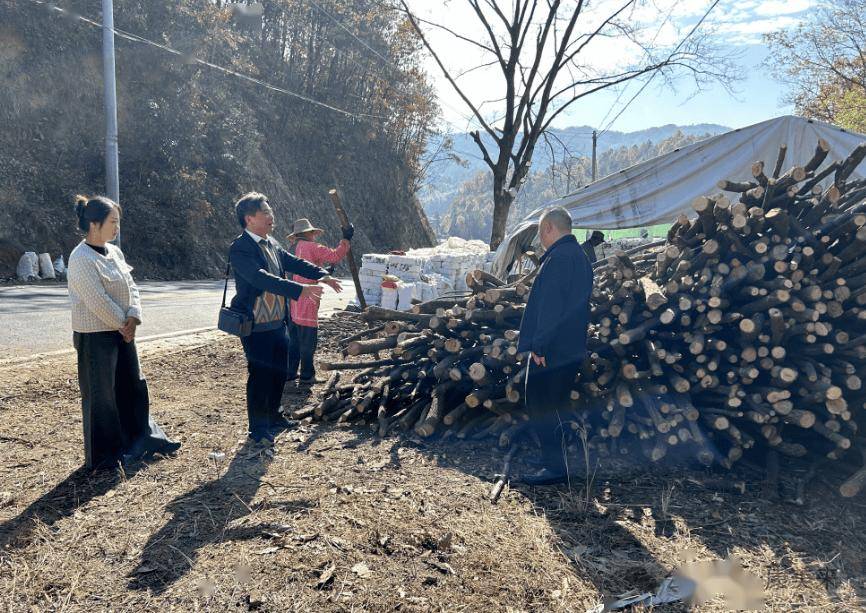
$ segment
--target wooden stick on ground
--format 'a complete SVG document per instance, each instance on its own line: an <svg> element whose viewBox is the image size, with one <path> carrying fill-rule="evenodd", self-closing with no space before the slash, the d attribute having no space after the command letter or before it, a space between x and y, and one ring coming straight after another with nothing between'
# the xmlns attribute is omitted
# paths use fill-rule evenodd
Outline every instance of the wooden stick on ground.
<svg viewBox="0 0 866 613"><path fill-rule="evenodd" d="M511 471L511 463L517 448L517 445L512 445L505 454L502 472L490 492L489 499L492 504L495 504L498 500L505 486L509 479Z"/></svg>

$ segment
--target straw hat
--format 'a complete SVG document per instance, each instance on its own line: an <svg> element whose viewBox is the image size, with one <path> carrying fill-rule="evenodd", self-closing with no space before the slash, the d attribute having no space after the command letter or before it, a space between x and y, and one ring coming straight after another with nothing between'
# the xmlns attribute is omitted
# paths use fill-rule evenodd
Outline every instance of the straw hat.
<svg viewBox="0 0 866 613"><path fill-rule="evenodd" d="M321 228L314 227L307 218L301 218L294 222L291 234L287 236L291 238L312 231L323 232Z"/></svg>

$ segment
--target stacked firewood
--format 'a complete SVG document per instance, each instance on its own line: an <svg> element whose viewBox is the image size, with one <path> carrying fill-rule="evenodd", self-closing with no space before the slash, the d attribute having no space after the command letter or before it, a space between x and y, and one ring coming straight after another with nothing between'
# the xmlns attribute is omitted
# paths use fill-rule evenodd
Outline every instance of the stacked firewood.
<svg viewBox="0 0 866 613"><path fill-rule="evenodd" d="M866 154L866 143L844 160L822 167L830 147L822 139L809 163L784 171L785 147L769 173L761 161L752 167L752 182L720 181L719 187L733 196L700 197L694 202L695 218L680 215L663 241L618 254L596 265L589 342L590 355L576 376L567 412L571 429L598 455L641 453L654 462L674 453L729 467L751 449L767 449L792 457L838 459L853 448L866 451L866 439L861 439L866 391L866 181L849 179ZM319 406L303 410L314 418L332 421L367 420L382 436L392 428L459 438L498 437L501 447L510 447L530 421L522 402L525 356L517 352L517 331L532 281L532 274L507 284L480 270L467 276L468 294L417 305L408 313L371 307L362 316L372 327L343 340L346 362L323 365L333 371ZM844 495L857 494L866 477L862 469L841 487Z"/></svg>

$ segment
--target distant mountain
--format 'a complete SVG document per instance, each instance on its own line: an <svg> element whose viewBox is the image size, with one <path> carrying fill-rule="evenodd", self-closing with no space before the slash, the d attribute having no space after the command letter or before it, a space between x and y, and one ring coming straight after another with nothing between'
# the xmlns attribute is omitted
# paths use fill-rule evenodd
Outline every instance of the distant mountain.
<svg viewBox="0 0 866 613"><path fill-rule="evenodd" d="M465 182L474 180L478 172L488 172L488 168L481 158L480 151L468 132L438 136L429 140L426 159L432 159L419 198L433 226L437 225L436 221L447 214ZM683 126L670 124L631 132L608 131L598 138L598 156L609 150L652 143L657 144L679 133L686 137L698 137L704 135L714 135L730 131L728 127L715 124L702 124ZM574 126L569 128L552 130L547 144L543 142L537 147L532 164L533 171L541 171L570 157L590 156L592 147L592 126ZM493 142L489 135L482 134L483 143L492 151ZM442 143L446 141L450 142L450 156L443 155L446 151Z"/></svg>

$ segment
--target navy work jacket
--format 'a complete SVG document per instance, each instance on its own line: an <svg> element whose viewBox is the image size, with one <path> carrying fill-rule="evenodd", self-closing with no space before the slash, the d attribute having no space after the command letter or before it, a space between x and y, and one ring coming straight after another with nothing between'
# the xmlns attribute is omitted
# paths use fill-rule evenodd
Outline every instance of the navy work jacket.
<svg viewBox="0 0 866 613"><path fill-rule="evenodd" d="M252 316L256 299L265 291L295 300L301 295L304 285L282 277L296 273L311 280L317 280L327 275L327 271L289 253L271 237L270 244L281 270L279 276L271 274L261 248L247 232L244 232L232 242L229 252L229 260L234 274L236 293L231 302L232 309L244 312Z"/></svg>
<svg viewBox="0 0 866 613"><path fill-rule="evenodd" d="M540 269L533 284L521 323L518 350L522 352L533 351L536 355L544 357L548 368L554 368L582 362L586 356L586 345L593 277L592 269L584 251L573 235L567 235L556 241L543 255L540 261Z"/></svg>

